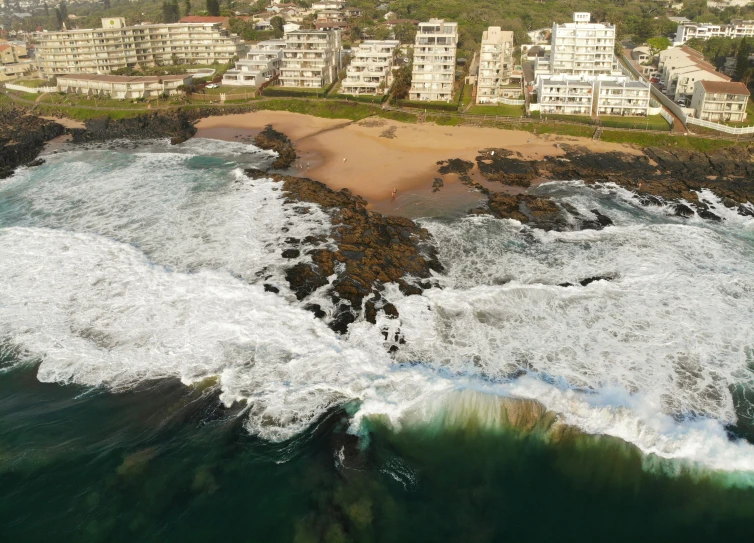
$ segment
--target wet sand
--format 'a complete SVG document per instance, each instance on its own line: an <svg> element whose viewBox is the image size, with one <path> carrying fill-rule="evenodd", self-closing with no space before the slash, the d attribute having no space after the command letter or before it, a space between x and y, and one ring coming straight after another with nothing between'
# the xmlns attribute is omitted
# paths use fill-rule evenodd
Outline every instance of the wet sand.
<svg viewBox="0 0 754 543"><path fill-rule="evenodd" d="M377 118L370 118L356 122L340 119L325 119L287 112L262 111L250 113L206 118L197 123L197 137L208 137L233 141L241 133L252 135L268 124L287 135L294 141L300 158L296 167L297 172L321 181L334 189L347 188L367 199L374 208L386 212L396 207L395 200L401 201L404 194L426 191L432 193L432 181L439 176L437 161L458 158L474 162L479 150L489 148L506 148L525 159L538 159L561 156L564 152L555 144L568 143L582 145L597 152L616 151L638 154L637 150L629 146L573 137L548 135L540 136L524 131L474 127L448 127L431 124L410 124ZM520 191L520 187L507 187L491 183L497 190ZM445 189L458 182L451 176L444 176ZM470 174L478 181L482 180L475 167ZM398 189L398 199L390 198L393 188Z"/></svg>

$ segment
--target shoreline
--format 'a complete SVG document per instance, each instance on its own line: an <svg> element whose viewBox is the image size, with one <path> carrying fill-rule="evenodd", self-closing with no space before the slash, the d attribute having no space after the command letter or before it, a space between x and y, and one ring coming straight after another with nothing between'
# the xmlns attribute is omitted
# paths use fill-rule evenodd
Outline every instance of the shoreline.
<svg viewBox="0 0 754 543"><path fill-rule="evenodd" d="M540 160L565 154L560 144L577 144L597 153L614 151L638 155L642 153L632 146L550 134L539 136L526 131L464 126L443 126L432 124L410 124L378 118L368 118L357 122L341 119L327 119L296 113L273 111L259 111L240 114L202 118L196 124L197 131L194 137L232 141L253 136L269 124L289 137L295 145L299 159L290 174L313 177L335 190L346 188L368 200L369 207L384 213L406 215L404 195L433 194L433 182L439 178L444 186L438 193L453 191L459 196L468 191L454 174L440 175L437 162L455 158L474 162L482 149L506 149L522 160ZM526 188L487 181L479 172L476 163L469 174L472 179L493 191L520 195ZM398 191L397 198L390 197L394 187Z"/></svg>

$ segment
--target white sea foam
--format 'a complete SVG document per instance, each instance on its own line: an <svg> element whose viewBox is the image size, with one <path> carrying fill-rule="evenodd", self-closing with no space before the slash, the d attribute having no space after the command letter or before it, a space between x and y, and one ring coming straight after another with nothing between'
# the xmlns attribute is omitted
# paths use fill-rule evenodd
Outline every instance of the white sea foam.
<svg viewBox="0 0 754 543"><path fill-rule="evenodd" d="M754 241L747 221L716 224L650 215L613 191L569 185L553 188L580 210L598 209L614 218L615 226L599 231L522 233L521 224L481 218L425 223L436 238L447 273L437 278L443 288L406 298L391 284L384 295L399 308L401 319L378 318L377 325L357 321L347 337L338 337L291 298L266 293L256 279L258 271L280 279L282 238L327 233L327 216L315 206L302 216L281 200L277 184L266 180L243 181L235 163L179 153L115 153L98 151L57 155L47 165L17 174L0 192L0 335L41 358L40 380L126 388L145 379L177 377L188 383L217 375L224 402L248 401L248 429L274 441L295 436L331 406L358 399L354 428L366 417L381 416L396 425L428 421L463 397L463 409L481 411L498 396L536 399L566 422L589 432L617 436L661 457L696 462L716 469L754 471L754 447L727 439L723 425L737 420L730 387L751 386L754 307ZM406 340L394 357L386 354L397 333ZM595 275L613 278L580 287L578 281Z"/></svg>

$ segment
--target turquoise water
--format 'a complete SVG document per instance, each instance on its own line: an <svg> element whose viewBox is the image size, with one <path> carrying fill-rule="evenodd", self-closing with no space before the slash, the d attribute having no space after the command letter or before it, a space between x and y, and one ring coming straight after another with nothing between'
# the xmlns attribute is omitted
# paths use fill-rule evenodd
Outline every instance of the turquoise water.
<svg viewBox="0 0 754 543"><path fill-rule="evenodd" d="M754 434L751 427L754 294L754 224L731 214L722 225L668 217L662 209L639 209L623 191L562 182L541 188L583 210L599 208L617 224L601 232L532 233L511 222L474 219L427 220L448 271L436 279L441 287L407 299L390 286L384 295L400 309L400 320L356 321L347 337L339 337L305 311L284 286L283 238L327 232L328 218L315 207L303 216L284 204L274 182L244 180L238 166L264 164L270 157L244 145L195 140L177 148L158 143L137 149L73 151L50 157L43 167L22 171L0 184L0 436L0 538L4 541L549 541L553 540L750 541L754 532ZM558 287L595 274L614 278L582 287ZM405 338L397 354L390 355L383 331ZM264 282L281 287L279 296L264 291ZM324 292L313 295L330 312Z"/></svg>

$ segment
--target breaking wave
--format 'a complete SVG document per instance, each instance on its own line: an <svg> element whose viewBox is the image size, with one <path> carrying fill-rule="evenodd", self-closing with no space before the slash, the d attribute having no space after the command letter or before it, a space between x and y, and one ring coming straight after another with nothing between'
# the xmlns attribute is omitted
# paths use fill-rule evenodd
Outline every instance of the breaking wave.
<svg viewBox="0 0 754 543"><path fill-rule="evenodd" d="M554 438L564 427L624 439L652 457L700 465L717 470L754 473L754 445L729 436L725 428L751 419L751 405L734 399L734 388L752 389L754 359L754 284L754 232L751 221L730 216L721 224L682 219L636 206L630 195L614 187L588 188L578 183L557 183L544 188L580 209L599 209L616 223L605 230L560 233L532 231L515 222L481 218L424 222L435 238L447 274L436 277L441 287L409 298L389 284L384 296L397 306L401 318L354 322L347 337L337 336L286 290L282 270L292 262L281 257L286 237L327 236L330 218L314 205L303 215L281 197L278 184L264 179L250 181L242 175L237 161L207 155L205 143L196 140L178 153L156 142L149 151L76 151L49 157L46 165L21 171L0 189L0 337L40 359L39 380L126 389L148 379L178 377L187 385L214 377L224 403L245 402L247 429L269 440L285 440L302 431L332 406L356 402L353 430L359 432L365 420L379 418L394 427L462 425L472 419L482 428L514 427ZM387 348L398 335L406 342L391 356ZM252 163L269 157L247 148ZM265 291L264 282L281 288L280 296Z"/></svg>

